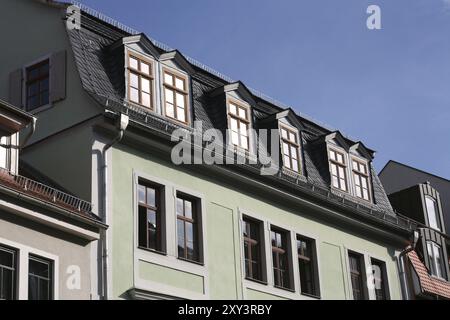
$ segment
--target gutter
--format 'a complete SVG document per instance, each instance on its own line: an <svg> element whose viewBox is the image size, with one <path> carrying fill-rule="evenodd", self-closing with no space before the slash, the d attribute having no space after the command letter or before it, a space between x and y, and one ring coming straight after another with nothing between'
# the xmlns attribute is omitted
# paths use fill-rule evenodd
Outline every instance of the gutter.
<svg viewBox="0 0 450 320"><path fill-rule="evenodd" d="M408 287L408 281L406 271L405 272L406 259L405 259L407 254L415 249L419 236L418 231L414 231L413 235L413 239L411 244L401 252L397 258L397 262L400 273L399 275L400 279L402 293L404 300L410 300L410 297Z"/></svg>
<svg viewBox="0 0 450 320"><path fill-rule="evenodd" d="M9 188L2 185L0 185L0 192L2 192L18 199L24 200L30 203L36 204L41 207L58 213L63 215L63 216L71 218L81 222L83 222L96 227L103 229L107 229L107 225L88 217L83 217L74 213L69 210L64 209L52 203L30 196L26 194Z"/></svg>
<svg viewBox="0 0 450 320"><path fill-rule="evenodd" d="M112 146L121 141L124 135L124 132L128 126L129 122L129 117L126 115L121 113L117 116L119 117L117 125L119 130L118 134L114 139L104 146L102 152L102 156L103 164L101 168L102 170L102 186L100 191L102 196L99 198L103 200L102 206L103 218L104 223L107 224L108 222L108 191L107 187L108 179L108 165L107 152ZM103 266L102 271L103 271L101 284L103 284L101 300L108 300L108 291L109 287L108 284L109 262L108 264L109 254L108 250L109 246L109 238L106 230L101 230L100 240L102 251L102 262Z"/></svg>

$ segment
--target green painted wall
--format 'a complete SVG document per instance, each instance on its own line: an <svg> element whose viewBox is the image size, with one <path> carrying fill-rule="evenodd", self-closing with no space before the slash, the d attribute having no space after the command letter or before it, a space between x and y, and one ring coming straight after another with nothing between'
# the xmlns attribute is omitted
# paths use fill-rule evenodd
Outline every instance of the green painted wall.
<svg viewBox="0 0 450 320"><path fill-rule="evenodd" d="M243 288L240 252L239 228L238 223L239 219L238 208L243 208L276 225L294 230L300 234L313 235L318 238L318 242L322 295L322 299L345 299L350 297L347 270L346 248L369 254L386 262L392 299L401 299L400 286L395 257L398 252L385 243L381 243L354 232L323 223L306 217L304 208L283 208L283 204L275 205L266 202L253 195L232 190L208 177L201 176L172 165L148 154L140 153L127 146L122 145L112 150L112 211L112 249L113 289L114 297L122 296L125 292L133 287L133 170L171 182L182 187L191 189L204 195L207 222L206 226L207 256L209 276L208 287L210 298L215 299L227 298L232 299L245 297L254 299L279 298L268 293ZM158 278L171 277L172 271L168 269L164 272L159 268ZM154 281L156 277L148 271L139 275ZM165 279L160 281L167 284ZM183 289L189 289L188 285Z"/></svg>

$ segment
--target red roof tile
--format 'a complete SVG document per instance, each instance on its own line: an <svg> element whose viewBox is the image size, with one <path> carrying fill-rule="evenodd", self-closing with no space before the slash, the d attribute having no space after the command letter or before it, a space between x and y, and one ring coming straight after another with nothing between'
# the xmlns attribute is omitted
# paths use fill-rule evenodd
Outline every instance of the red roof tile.
<svg viewBox="0 0 450 320"><path fill-rule="evenodd" d="M422 289L425 293L437 295L445 298L450 299L450 283L444 280L441 280L430 276L426 267L420 259L414 250L408 253L407 255L410 261L418 276L420 284Z"/></svg>

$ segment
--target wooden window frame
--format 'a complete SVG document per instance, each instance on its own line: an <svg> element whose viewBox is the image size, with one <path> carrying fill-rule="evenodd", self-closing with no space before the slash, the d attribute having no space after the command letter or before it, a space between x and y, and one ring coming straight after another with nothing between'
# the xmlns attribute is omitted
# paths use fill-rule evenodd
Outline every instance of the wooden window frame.
<svg viewBox="0 0 450 320"><path fill-rule="evenodd" d="M390 300L389 290L389 286L386 267L386 263L385 262L375 258L371 257L370 261L372 268L372 273L373 271L373 266L376 265L380 268L380 279L375 278L377 277L373 273L373 278L375 282L374 284L375 286L377 280L381 282L382 283L382 287L381 289L374 288L374 293L376 301L377 300ZM381 296L378 292L380 290L381 290L382 294Z"/></svg>
<svg viewBox="0 0 450 320"><path fill-rule="evenodd" d="M127 89L128 101L129 101L142 107L154 111L154 62L151 60L139 54L132 52L128 52L127 57L127 72L128 80ZM150 96L150 106L145 106L142 102L142 97L144 92L142 89L142 78L148 79L150 86L150 92L148 93ZM131 99L131 75L132 73L138 76L138 88L133 88L138 90L139 102L133 101ZM149 65L149 74L140 71L140 67L142 62ZM132 58L138 61L138 69L132 68L130 64L130 59Z"/></svg>
<svg viewBox="0 0 450 320"><path fill-rule="evenodd" d="M262 231L262 222L251 217L244 215L242 219L242 223L247 223L251 225L253 224L257 229L258 239L251 238L251 233L248 238L244 234L244 229L242 229L242 242L244 253L243 257L244 259L244 264L248 259L249 265L250 275L245 272L245 279L264 284L268 284L265 275L265 270L264 261L265 257L264 246L264 235ZM259 279L254 277L253 268L253 262L256 262L258 266ZM259 256L254 259L252 252L252 247L258 246L257 251ZM247 250L245 253L245 244L247 244ZM248 254L248 258L246 258L246 253Z"/></svg>
<svg viewBox="0 0 450 320"><path fill-rule="evenodd" d="M281 145L281 154L283 163L283 167L300 175L302 166L301 167L300 146L300 136L298 130L281 123L279 123L279 129ZM285 162L285 156L283 147L283 143L288 144L289 148L289 155L285 155L289 157L289 168ZM293 158L292 153L291 146L294 146L295 148L297 160L297 168L293 170ZM291 132L295 138L295 142L289 140L289 136L287 139L282 136L282 130L286 130L288 132L288 136Z"/></svg>
<svg viewBox="0 0 450 320"><path fill-rule="evenodd" d="M18 273L19 269L18 264L18 250L5 246L0 244L0 251L6 252L12 255L12 258L13 266L11 267L3 265L0 265L0 285L3 278L3 270L5 269L11 271L13 276L12 279L12 299L10 300L15 300L17 299L18 285ZM7 299L3 299L0 295L0 301L5 300L9 300ZM2 290L1 286L0 290Z"/></svg>
<svg viewBox="0 0 450 320"><path fill-rule="evenodd" d="M137 210L138 218L138 248L149 251L165 254L164 239L164 233L163 235L164 225L163 205L162 201L163 197L162 195L164 191L163 187L159 185L139 179L137 186L137 200L138 212ZM150 248L149 238L148 215L147 210L151 210L155 212L156 230L156 248ZM140 186L145 187L145 201L147 201L147 193L149 188L155 190L155 206L152 206L146 203L139 201L139 190ZM146 245L142 246L140 242L140 236L141 229L140 222L140 208L144 208L146 211L146 228L145 226L146 233L145 237L146 241Z"/></svg>
<svg viewBox="0 0 450 320"><path fill-rule="evenodd" d="M185 125L188 125L190 122L190 115L189 92L189 77L179 72L174 71L164 67L162 69L162 73L163 95L164 99L163 103L164 107L164 115L172 120L176 121ZM183 95L184 99L184 113L185 121L177 119L178 109L176 97L176 93ZM167 115L167 108L166 89L167 89L172 91L173 99L174 117ZM184 91L176 87L176 80L177 78L183 81L185 86ZM168 85L165 81L165 73L173 77L173 83Z"/></svg>
<svg viewBox="0 0 450 320"><path fill-rule="evenodd" d="M25 85L25 110L30 112L47 105L50 104L50 58L46 58L38 62L28 66L25 69L25 80L26 78ZM40 69L43 65L48 65L47 73L43 75L39 75L37 78L30 79L30 74L32 70L36 69ZM34 95L30 96L29 93L29 87L35 83L39 83L39 88L38 92ZM29 103L30 98L35 97L39 97L39 104L30 108ZM40 83L46 79L48 79L48 89L41 91L40 88ZM47 103L42 103L42 96L46 91L48 96L47 99Z"/></svg>
<svg viewBox="0 0 450 320"><path fill-rule="evenodd" d="M362 200L369 201L367 202L372 202L372 192L371 183L370 166L369 162L355 158L356 157L351 157L351 168L353 176L352 175L354 186L354 192L356 197ZM364 198L364 192L363 194L364 189L362 183L362 179L366 178L364 179L366 179L368 199ZM356 185L356 175L359 180L360 185L359 188L361 189L361 197L357 195L356 189L359 187ZM365 173L359 170L360 165L361 166L365 166L366 170L366 172ZM353 162L357 163L358 170L353 168Z"/></svg>
<svg viewBox="0 0 450 320"><path fill-rule="evenodd" d="M179 215L177 211L177 204L175 204L176 223L177 241L177 255L178 259L185 261L203 265L203 258L201 250L202 229L201 228L202 224L201 219L202 215L200 209L201 211L201 204L199 203L200 199L182 192L177 191L175 199L176 203L180 198L183 202L183 215ZM194 259L188 258L187 242L186 231L186 224L192 224L193 232L193 251ZM179 255L178 241L178 221L182 221L183 225L184 233L184 255L182 256ZM184 204L185 200L191 202L191 210L192 218L187 218L184 214L185 207Z"/></svg>
<svg viewBox="0 0 450 320"><path fill-rule="evenodd" d="M365 266L364 255L353 251L348 251L347 255L349 265L350 281L352 296L354 300L368 300L368 293L366 289L367 285L367 278L365 272ZM352 270L351 258L353 257L357 259L359 270ZM359 288L354 288L353 281L353 277L359 277ZM355 292L357 289L360 293L362 299L355 299Z"/></svg>
<svg viewBox="0 0 450 320"><path fill-rule="evenodd" d="M330 164L330 166L331 186L336 189L343 192L349 192L349 182L347 170L348 170L348 165L346 160L347 156L346 153L339 150L335 148L330 147L329 149L328 147L328 157ZM337 166L336 174L337 172L338 183L339 187L334 186L333 183L333 176L331 165L333 164ZM342 177L340 177L339 171L339 167L343 168L344 174L345 190L341 188L341 181ZM343 163L340 162L331 158L330 152L335 152L336 154L336 159L338 154L340 154L341 155L343 159Z"/></svg>
<svg viewBox="0 0 450 320"><path fill-rule="evenodd" d="M290 232L286 230L273 226L271 226L270 231L271 246L272 260L272 270L274 279L274 287L285 290L295 291L292 281L292 272L293 270L290 259L291 252L290 247ZM272 240L272 233L280 234L281 238L281 242L283 245L283 236L285 242L286 248L275 246L273 245ZM282 271L286 274L288 280L287 287L282 283L277 285L276 276L277 271L281 282L283 282ZM286 269L284 271L281 267L280 255L284 255ZM275 253L276 259L273 258Z"/></svg>
<svg viewBox="0 0 450 320"><path fill-rule="evenodd" d="M251 149L251 136L250 138L252 124L251 119L251 107L248 105L235 99L227 98L226 104L227 106L227 124L230 131L229 142L233 147L239 150L243 150L245 152L249 153ZM239 144L237 145L233 143L232 139L231 118L236 119L238 126L238 136ZM247 148L243 148L241 141L241 135L240 130L241 126L241 122L247 125L247 137L246 135L247 143ZM239 117L239 108L245 109L246 118ZM237 114L231 113L230 108L230 104L236 105L237 109Z"/></svg>
<svg viewBox="0 0 450 320"><path fill-rule="evenodd" d="M39 263L48 264L49 268L49 277L47 278L42 276L34 275L31 274L29 270L28 275L28 277L35 277L39 279L39 280L43 280L48 281L49 285L49 299L47 300L52 300L54 299L55 285L55 278L54 273L55 265L54 267L55 262L54 261L47 258L41 257L37 255L31 254L29 254L28 261L28 265L30 265L30 261L33 260ZM30 289L27 294L30 295Z"/></svg>
<svg viewBox="0 0 450 320"><path fill-rule="evenodd" d="M320 281L319 277L317 255L316 240L299 234L296 235L297 255L297 261L299 265L299 275L300 281L302 277L300 267L300 260L305 261L311 264L311 276L312 288L313 292L311 293L303 289L303 284L301 280L300 286L300 290L301 294L314 297L320 297ZM298 249L298 241L302 241L308 244L310 252L310 257L299 254Z"/></svg>

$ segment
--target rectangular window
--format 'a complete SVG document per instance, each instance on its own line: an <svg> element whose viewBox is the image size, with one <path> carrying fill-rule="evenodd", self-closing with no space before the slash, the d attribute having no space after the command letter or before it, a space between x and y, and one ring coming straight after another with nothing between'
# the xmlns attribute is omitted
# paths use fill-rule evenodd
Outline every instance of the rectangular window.
<svg viewBox="0 0 450 320"><path fill-rule="evenodd" d="M26 110L31 111L41 106L49 104L49 60L47 59L43 61L31 66L26 69Z"/></svg>
<svg viewBox="0 0 450 320"><path fill-rule="evenodd" d="M332 186L341 190L346 191L348 190L347 187L346 164L344 154L330 148L329 154L330 160L330 168L331 174Z"/></svg>
<svg viewBox="0 0 450 320"><path fill-rule="evenodd" d="M153 65L150 61L136 55L128 55L128 95L130 101L141 105L149 109L153 109L153 94L152 90L153 86Z"/></svg>
<svg viewBox="0 0 450 320"><path fill-rule="evenodd" d="M428 223L430 227L435 229L440 230L440 220L438 212L437 201L429 196L425 196L426 208Z"/></svg>
<svg viewBox="0 0 450 320"><path fill-rule="evenodd" d="M348 256L349 260L350 271L352 290L354 300L362 300L366 299L366 295L364 277L363 264L364 266L363 260L363 256L359 254L353 252L349 252Z"/></svg>
<svg viewBox="0 0 450 320"><path fill-rule="evenodd" d="M160 252L164 252L163 243L163 236L162 232L163 228L162 213L162 203L161 199L162 187L140 181L139 180L138 189L138 244L140 248L154 250Z"/></svg>
<svg viewBox="0 0 450 320"><path fill-rule="evenodd" d="M170 118L172 118L181 122L186 123L188 122L188 90L187 83L188 85L187 77L185 76L164 70L163 73L164 75L163 80L164 86L165 108L165 115Z"/></svg>
<svg viewBox="0 0 450 320"><path fill-rule="evenodd" d="M232 144L246 150L249 150L249 133L250 121L249 112L248 108L244 106L234 102L228 102L228 122L231 139Z"/></svg>
<svg viewBox="0 0 450 320"><path fill-rule="evenodd" d="M49 260L39 257L30 254L29 260L28 293L28 300L53 300L53 262Z"/></svg>
<svg viewBox="0 0 450 320"><path fill-rule="evenodd" d="M16 267L17 259L17 251L10 249L6 247L0 246L0 300L12 300L16 299L17 281L17 265Z"/></svg>
<svg viewBox="0 0 450 320"><path fill-rule="evenodd" d="M200 229L200 219L201 215L198 200L178 192L176 200L177 228L178 250L178 256L179 258L196 262L201 262L201 258L199 253L200 249L199 241L200 237L199 233Z"/></svg>
<svg viewBox="0 0 450 320"><path fill-rule="evenodd" d="M313 296L319 296L318 270L317 266L315 241L312 239L297 235L297 249L300 277L301 289L301 293Z"/></svg>
<svg viewBox="0 0 450 320"><path fill-rule="evenodd" d="M353 174L355 185L355 193L357 197L366 200L370 201L369 177L369 173L366 164L356 160L352 160L352 166Z"/></svg>
<svg viewBox="0 0 450 320"><path fill-rule="evenodd" d="M439 245L432 241L427 241L427 248L430 265L431 270L430 271L431 275L441 278L446 278L445 265L444 265L442 248Z"/></svg>
<svg viewBox="0 0 450 320"><path fill-rule="evenodd" d="M242 225L243 239L244 250L245 268L245 272L246 278L251 279L249 280L265 281L263 274L263 251L264 247L262 239L263 237L261 234L261 223L255 220L245 217L244 217Z"/></svg>
<svg viewBox="0 0 450 320"><path fill-rule="evenodd" d="M274 285L277 287L287 289L291 289L292 285L290 279L290 268L289 255L288 232L280 230L276 228L271 228L272 253L273 263Z"/></svg>
<svg viewBox="0 0 450 320"><path fill-rule="evenodd" d="M371 261L373 277L375 290L375 294L376 300L389 300L388 285L387 279L386 266L384 262L383 262L372 258Z"/></svg>
<svg viewBox="0 0 450 320"><path fill-rule="evenodd" d="M299 173L299 147L298 134L294 131L287 128L283 126L281 129L281 143L282 149L283 163L285 167Z"/></svg>

